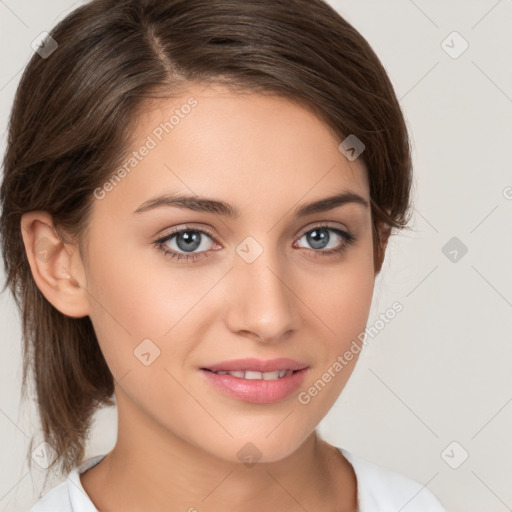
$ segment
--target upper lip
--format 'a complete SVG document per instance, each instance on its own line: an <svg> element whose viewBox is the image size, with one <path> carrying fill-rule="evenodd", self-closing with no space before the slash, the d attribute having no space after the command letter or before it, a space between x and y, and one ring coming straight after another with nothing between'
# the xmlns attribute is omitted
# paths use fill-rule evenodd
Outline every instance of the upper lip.
<svg viewBox="0 0 512 512"><path fill-rule="evenodd" d="M263 360L252 358L243 358L245 359L240 359L225 361L211 365L206 366L201 368L216 371L249 371L270 372L278 370L300 370L308 367L309 365L293 359L285 358L280 358L269 360Z"/></svg>

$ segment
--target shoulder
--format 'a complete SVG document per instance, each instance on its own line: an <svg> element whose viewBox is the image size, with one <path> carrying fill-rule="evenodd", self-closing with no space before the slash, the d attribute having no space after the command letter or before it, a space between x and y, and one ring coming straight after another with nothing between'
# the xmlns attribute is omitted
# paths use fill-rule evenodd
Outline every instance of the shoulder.
<svg viewBox="0 0 512 512"><path fill-rule="evenodd" d="M105 457L105 453L88 459L70 472L66 480L60 483L51 489L38 501L33 505L29 512L97 512L97 510L87 494L81 483L80 474L97 464Z"/></svg>
<svg viewBox="0 0 512 512"><path fill-rule="evenodd" d="M358 503L360 512L395 512L399 509L403 512L445 512L444 508L437 498L422 484L394 471L373 463L361 457L352 454L344 449L340 449L345 458L352 464L357 479L358 495Z"/></svg>
<svg viewBox="0 0 512 512"><path fill-rule="evenodd" d="M54 487L49 491L38 501L33 505L29 512L70 512L72 511L68 488L68 482L64 481Z"/></svg>

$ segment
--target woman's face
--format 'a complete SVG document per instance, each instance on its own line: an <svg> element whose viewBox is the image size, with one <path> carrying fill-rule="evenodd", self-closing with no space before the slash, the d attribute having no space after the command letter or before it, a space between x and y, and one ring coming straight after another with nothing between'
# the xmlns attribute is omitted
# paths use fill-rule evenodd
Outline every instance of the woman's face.
<svg viewBox="0 0 512 512"><path fill-rule="evenodd" d="M350 162L338 148L341 141L317 118L307 110L283 98L230 92L226 87L193 87L180 99L166 100L140 118L132 158L115 180L97 190L91 220L83 285L89 301L89 314L107 362L115 379L120 424L135 439L150 430L170 439L180 439L216 457L237 462L250 455L262 462L276 461L292 453L304 442L338 397L352 371L359 352L352 349L352 360L345 356L366 326L374 284L373 250L370 207L368 178L360 158ZM363 201L335 202L297 214L307 205L347 192L361 197ZM170 202L178 196L191 196L195 201ZM214 370L239 372L232 374L213 373Z"/></svg>

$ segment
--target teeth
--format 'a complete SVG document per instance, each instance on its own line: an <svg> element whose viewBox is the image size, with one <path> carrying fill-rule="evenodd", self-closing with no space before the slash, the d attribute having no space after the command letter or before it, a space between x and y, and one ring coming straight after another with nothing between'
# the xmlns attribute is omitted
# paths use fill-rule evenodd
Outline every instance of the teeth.
<svg viewBox="0 0 512 512"><path fill-rule="evenodd" d="M248 380L261 380L263 375L261 372L253 371L245 371L245 375L246 376L242 377Z"/></svg>
<svg viewBox="0 0 512 512"><path fill-rule="evenodd" d="M222 375L228 374L235 377L250 380L277 380L278 378L282 378L291 374L294 370L278 370L269 372L249 371L216 371L213 372Z"/></svg>

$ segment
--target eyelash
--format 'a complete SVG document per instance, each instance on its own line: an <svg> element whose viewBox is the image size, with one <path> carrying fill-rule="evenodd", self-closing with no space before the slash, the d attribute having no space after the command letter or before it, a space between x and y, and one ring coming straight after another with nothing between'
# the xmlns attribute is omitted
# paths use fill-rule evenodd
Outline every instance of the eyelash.
<svg viewBox="0 0 512 512"><path fill-rule="evenodd" d="M163 251L164 255L173 259L189 261L196 261L203 258L206 251L198 253L180 253L166 248L165 243L172 239L175 235L185 232L194 232L203 234L208 236L216 243L218 243L214 236L208 230L194 227L187 227L175 230L154 242L158 249ZM334 232L342 237L344 241L340 247L336 249L331 249L326 251L311 249L306 249L313 253L315 258L319 256L322 257L335 257L341 254L351 245L357 241L357 236L337 228L322 224L309 229L305 231L300 235L299 239L310 232L323 229Z"/></svg>

